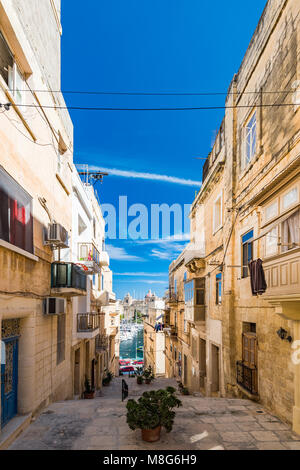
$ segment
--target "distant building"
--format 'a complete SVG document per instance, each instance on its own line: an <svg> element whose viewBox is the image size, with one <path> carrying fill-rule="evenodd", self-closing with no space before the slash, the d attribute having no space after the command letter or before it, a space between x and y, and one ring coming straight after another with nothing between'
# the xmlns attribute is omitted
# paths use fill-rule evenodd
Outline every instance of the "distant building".
<svg viewBox="0 0 300 470"><path fill-rule="evenodd" d="M165 304L164 300L158 297L149 290L144 300L144 306L143 310L144 314L144 359L145 367L151 366L156 376L165 376L165 343L164 324Z"/></svg>

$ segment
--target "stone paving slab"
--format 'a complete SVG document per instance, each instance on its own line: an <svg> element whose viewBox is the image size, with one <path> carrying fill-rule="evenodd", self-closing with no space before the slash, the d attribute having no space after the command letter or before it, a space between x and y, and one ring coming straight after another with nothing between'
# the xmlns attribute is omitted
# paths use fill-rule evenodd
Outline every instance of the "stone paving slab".
<svg viewBox="0 0 300 470"><path fill-rule="evenodd" d="M121 402L121 378L115 378L109 387L104 388L94 400L77 400L54 403L47 408L11 446L11 450L21 450L25 449L42 450L54 449L63 450L166 450L208 450L212 449L237 450L300 450L300 436L294 434L289 426L267 412L259 405L248 400L217 398L209 398L198 396L179 396L184 405L177 410L173 431L169 434L162 430L161 439L158 443L148 443L141 441L141 430L131 431L126 422L126 402ZM152 384L139 386L134 379L126 379L129 386L129 397L138 397L145 391L177 385L174 380L160 379L155 380ZM262 415L256 412L263 411Z"/></svg>

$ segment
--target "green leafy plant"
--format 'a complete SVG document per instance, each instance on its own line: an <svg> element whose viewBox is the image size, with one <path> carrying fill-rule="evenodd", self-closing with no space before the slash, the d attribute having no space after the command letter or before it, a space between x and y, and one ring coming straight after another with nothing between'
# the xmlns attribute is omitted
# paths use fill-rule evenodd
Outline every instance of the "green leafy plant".
<svg viewBox="0 0 300 470"><path fill-rule="evenodd" d="M147 382L149 383L153 380L154 380L155 377L154 376L153 371L151 366L150 366L144 370L143 375L144 378L147 384Z"/></svg>
<svg viewBox="0 0 300 470"><path fill-rule="evenodd" d="M137 367L135 373L137 378L137 382L138 384L142 384L144 380L143 373L143 368L139 367L138 369Z"/></svg>
<svg viewBox="0 0 300 470"><path fill-rule="evenodd" d="M179 390L182 395L189 395L189 390L185 387L184 386L181 381L180 383L179 381L178 386Z"/></svg>
<svg viewBox="0 0 300 470"><path fill-rule="evenodd" d="M168 433L172 430L176 413L172 409L182 406L182 403L175 395L176 390L172 387L167 387L166 389L162 389L155 391L146 392L136 401L133 399L128 400L126 407L127 409L127 424L131 430L140 429L144 430L149 429L154 429L159 426L163 426Z"/></svg>
<svg viewBox="0 0 300 470"><path fill-rule="evenodd" d="M108 385L111 381L113 378L113 374L107 369L104 370L105 374L102 380L102 384L104 385Z"/></svg>

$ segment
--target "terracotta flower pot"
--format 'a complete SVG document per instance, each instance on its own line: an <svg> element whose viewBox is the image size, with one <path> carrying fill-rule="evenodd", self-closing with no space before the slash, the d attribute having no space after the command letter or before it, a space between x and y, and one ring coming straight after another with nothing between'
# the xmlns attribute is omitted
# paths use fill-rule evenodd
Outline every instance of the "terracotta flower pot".
<svg viewBox="0 0 300 470"><path fill-rule="evenodd" d="M146 441L147 442L155 442L159 440L160 439L161 427L162 426L157 426L156 428L152 429L145 429L141 430L142 436L142 440Z"/></svg>
<svg viewBox="0 0 300 470"><path fill-rule="evenodd" d="M151 379L145 379L145 383L148 384L152 383L151 382Z"/></svg>
<svg viewBox="0 0 300 470"><path fill-rule="evenodd" d="M95 397L95 393L94 391L92 392L84 392L84 399L94 399Z"/></svg>

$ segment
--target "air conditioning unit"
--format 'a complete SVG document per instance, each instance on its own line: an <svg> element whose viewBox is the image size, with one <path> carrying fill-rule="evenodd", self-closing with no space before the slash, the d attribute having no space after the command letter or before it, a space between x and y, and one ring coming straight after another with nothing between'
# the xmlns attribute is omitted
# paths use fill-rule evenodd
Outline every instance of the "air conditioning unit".
<svg viewBox="0 0 300 470"><path fill-rule="evenodd" d="M66 300L62 298L50 297L43 300L43 314L46 315L57 315L66 313Z"/></svg>
<svg viewBox="0 0 300 470"><path fill-rule="evenodd" d="M54 245L58 247L64 248L68 248L69 247L68 236L68 232L61 224L55 223L53 223L48 225L48 227L45 232L44 240L44 244L47 245Z"/></svg>

